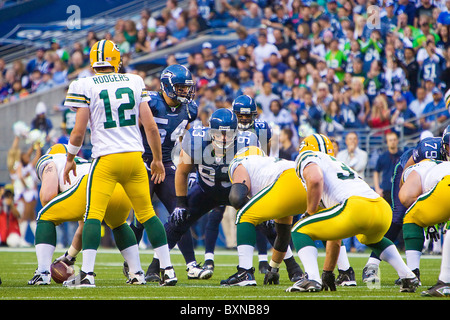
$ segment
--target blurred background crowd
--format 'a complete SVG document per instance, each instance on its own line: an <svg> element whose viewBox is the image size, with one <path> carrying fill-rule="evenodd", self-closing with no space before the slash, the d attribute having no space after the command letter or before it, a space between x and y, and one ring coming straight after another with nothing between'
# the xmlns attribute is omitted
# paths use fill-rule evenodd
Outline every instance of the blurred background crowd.
<svg viewBox="0 0 450 320"><path fill-rule="evenodd" d="M440 134L450 117L444 101L444 94L450 87L450 0L339 0L335 1L287 0L185 0L182 5L175 0L167 0L164 9L155 13L145 7L135 19L118 19L113 28L101 35L89 30L84 41L63 47L55 39L46 47L38 48L34 56L27 61L17 60L8 65L0 58L0 103L12 102L34 93L90 75L89 54L90 47L101 38L111 39L118 45L123 57L122 71L141 74L149 90L159 90L159 75L133 69L131 63L134 59L173 46L174 52L166 56L166 65L177 63L176 46L192 39L206 30L225 28L238 37L237 46L231 50L223 45L214 48L211 42L204 42L199 50L188 55L186 65L194 76L197 86L196 101L199 107L197 122L206 125L209 115L217 108L230 107L237 95L246 94L254 98L258 106L258 117L272 125L279 143L278 156L294 160L297 147L302 137L314 132L326 134L334 140L337 155L370 181L375 190L389 200L391 172L408 139ZM40 106L36 107L36 122L27 125L47 132L42 146L66 141L74 122L74 113L59 106ZM368 135L378 137L386 147L378 152L367 151L365 142ZM47 107L61 112L61 124L53 124L46 119ZM90 157L87 147L85 156ZM365 174L370 166L370 175Z"/></svg>

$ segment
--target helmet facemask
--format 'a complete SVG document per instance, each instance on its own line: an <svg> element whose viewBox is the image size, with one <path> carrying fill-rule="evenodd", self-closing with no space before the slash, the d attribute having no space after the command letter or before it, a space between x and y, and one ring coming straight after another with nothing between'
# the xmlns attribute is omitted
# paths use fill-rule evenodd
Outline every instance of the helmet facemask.
<svg viewBox="0 0 450 320"><path fill-rule="evenodd" d="M255 115L253 114L247 114L239 113L238 115L237 113L238 123L238 128L241 130L245 130L243 131L250 129L253 125L255 117Z"/></svg>
<svg viewBox="0 0 450 320"><path fill-rule="evenodd" d="M216 155L220 156L224 156L225 155L227 150L233 145L237 135L237 130L235 129L231 129L227 128L227 129L220 128L218 129L210 129L211 138L212 142Z"/></svg>
<svg viewBox="0 0 450 320"><path fill-rule="evenodd" d="M176 100L182 103L188 103L192 101L195 95L195 87L192 80L189 81L192 81L192 84L174 84L173 87L173 91L175 95ZM189 80L185 81L188 82Z"/></svg>

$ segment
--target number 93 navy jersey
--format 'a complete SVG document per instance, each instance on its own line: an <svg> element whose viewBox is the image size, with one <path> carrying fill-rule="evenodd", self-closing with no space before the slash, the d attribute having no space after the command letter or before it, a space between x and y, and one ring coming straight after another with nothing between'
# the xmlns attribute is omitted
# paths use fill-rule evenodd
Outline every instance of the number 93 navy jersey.
<svg viewBox="0 0 450 320"><path fill-rule="evenodd" d="M260 146L257 135L250 131L238 131L237 136L232 146L228 148L224 156L217 156L210 136L210 127L194 127L187 132L184 137L182 143L182 150L191 157L192 163L195 167L197 174L197 179L202 189L206 192L213 192L214 196L227 199L231 185L228 174L228 167L239 149L249 146Z"/></svg>
<svg viewBox="0 0 450 320"><path fill-rule="evenodd" d="M181 103L178 107L174 108L170 107L159 92L149 92L150 101L148 103L160 133L163 161L164 162L172 161L172 150L173 150L177 139L183 135L187 126L196 119L198 110L197 104L193 101L189 103ZM143 139L143 143L145 150L143 156L152 159L152 153L147 141L144 129L141 126L141 131Z"/></svg>

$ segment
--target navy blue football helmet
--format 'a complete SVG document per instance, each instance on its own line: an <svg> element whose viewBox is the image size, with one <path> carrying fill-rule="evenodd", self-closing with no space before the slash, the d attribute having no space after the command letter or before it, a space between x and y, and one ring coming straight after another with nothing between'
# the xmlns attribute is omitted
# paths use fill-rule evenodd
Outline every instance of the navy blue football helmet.
<svg viewBox="0 0 450 320"><path fill-rule="evenodd" d="M447 161L449 161L450 159L450 125L448 125L444 131L442 137L441 151L443 159Z"/></svg>
<svg viewBox="0 0 450 320"><path fill-rule="evenodd" d="M160 78L161 88L170 99L176 100L182 103L187 103L192 101L195 95L195 84L193 80L191 72L183 65L176 64L166 67L162 72Z"/></svg>
<svg viewBox="0 0 450 320"><path fill-rule="evenodd" d="M237 135L238 121L237 117L234 112L226 108L222 108L217 110L212 114L209 122L210 124L210 133L212 141L214 147L221 150L226 150L233 145Z"/></svg>
<svg viewBox="0 0 450 320"><path fill-rule="evenodd" d="M252 127L255 119L257 115L257 107L256 103L253 98L247 95L240 95L234 100L232 105L233 111L237 116L238 120L238 125L239 129L243 130L247 130Z"/></svg>

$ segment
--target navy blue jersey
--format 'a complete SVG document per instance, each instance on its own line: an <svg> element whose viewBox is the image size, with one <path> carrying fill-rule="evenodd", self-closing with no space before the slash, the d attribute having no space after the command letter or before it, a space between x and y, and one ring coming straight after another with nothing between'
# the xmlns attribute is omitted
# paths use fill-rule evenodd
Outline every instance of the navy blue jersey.
<svg viewBox="0 0 450 320"><path fill-rule="evenodd" d="M272 136L272 132L271 128L267 122L262 120L256 119L255 119L252 126L248 129L245 131L249 131L255 133L261 146L261 147L264 151L264 152L268 153L267 146Z"/></svg>
<svg viewBox="0 0 450 320"><path fill-rule="evenodd" d="M429 137L420 141L416 147L409 149L404 152L400 158L398 163L401 167L403 171L408 160L412 157L414 161L414 163L418 163L423 160L427 159L438 160L444 160L441 150L442 142L440 137Z"/></svg>
<svg viewBox="0 0 450 320"><path fill-rule="evenodd" d="M417 147L413 151L412 155L415 163L417 163L425 159L444 160L444 158L441 152L442 142L441 137L428 137L419 142Z"/></svg>
<svg viewBox="0 0 450 320"><path fill-rule="evenodd" d="M197 180L204 192L210 192L217 198L228 198L229 191L231 187L231 183L228 174L228 166L239 149L249 146L259 146L259 142L257 137L252 131L239 131L233 146L228 149L226 155L220 157L216 156L210 135L210 127L195 127L190 129L183 139L181 146L184 152L190 156L194 165L197 176Z"/></svg>
<svg viewBox="0 0 450 320"><path fill-rule="evenodd" d="M182 136L188 124L195 120L197 116L198 108L196 103L192 102L188 104L182 104L175 108L170 107L165 101L161 93L157 92L149 92L151 100L148 103L158 128L160 134L162 150L163 162L172 161L172 151L178 138ZM145 132L143 127L141 127L141 131L143 139L143 143L145 150L143 156L152 159L152 153L146 138Z"/></svg>

